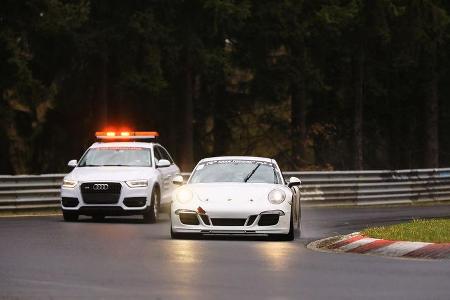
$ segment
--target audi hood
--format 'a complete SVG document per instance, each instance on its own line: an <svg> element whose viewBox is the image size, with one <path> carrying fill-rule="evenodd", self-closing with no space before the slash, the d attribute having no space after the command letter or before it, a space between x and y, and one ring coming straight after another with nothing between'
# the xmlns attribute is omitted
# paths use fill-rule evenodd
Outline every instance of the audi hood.
<svg viewBox="0 0 450 300"><path fill-rule="evenodd" d="M117 167L113 166L109 167L101 166L103 167L78 167L73 170L64 178L69 179L74 179L78 181L84 182L97 181L113 181L120 182L130 180L144 179L149 177L148 174L153 171L148 168L142 167Z"/></svg>

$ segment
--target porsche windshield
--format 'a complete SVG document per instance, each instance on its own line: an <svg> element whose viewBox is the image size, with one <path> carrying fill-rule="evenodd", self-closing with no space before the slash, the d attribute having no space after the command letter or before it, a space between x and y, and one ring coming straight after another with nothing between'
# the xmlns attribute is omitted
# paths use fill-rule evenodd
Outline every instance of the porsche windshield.
<svg viewBox="0 0 450 300"><path fill-rule="evenodd" d="M257 161L233 160L218 160L216 161L208 161L197 166L190 180L190 183L202 183L225 182L236 182L259 183L265 183L278 184L282 181L272 163Z"/></svg>
<svg viewBox="0 0 450 300"><path fill-rule="evenodd" d="M100 148L93 148L89 149L87 153L83 156L79 164L79 167L115 166L145 167L151 167L151 156L150 149L145 148L133 147L104 147Z"/></svg>

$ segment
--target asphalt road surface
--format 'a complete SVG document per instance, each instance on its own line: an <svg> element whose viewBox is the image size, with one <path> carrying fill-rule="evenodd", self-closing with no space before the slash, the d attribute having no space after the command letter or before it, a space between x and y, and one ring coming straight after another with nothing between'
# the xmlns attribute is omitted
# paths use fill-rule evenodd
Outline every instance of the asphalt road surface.
<svg viewBox="0 0 450 300"><path fill-rule="evenodd" d="M216 299L436 299L450 299L450 260L430 261L401 259L351 254L340 254L316 252L305 248L309 241L332 235L352 232L370 225L394 223L419 217L450 216L450 206L420 207L373 208L312 208L303 210L302 237L293 242L274 242L261 239L219 238L196 240L171 240L169 234L169 223L167 219L153 225L143 224L136 218L112 218L98 224L86 218L77 223L65 223L58 217L30 217L0 218L0 299Z"/></svg>

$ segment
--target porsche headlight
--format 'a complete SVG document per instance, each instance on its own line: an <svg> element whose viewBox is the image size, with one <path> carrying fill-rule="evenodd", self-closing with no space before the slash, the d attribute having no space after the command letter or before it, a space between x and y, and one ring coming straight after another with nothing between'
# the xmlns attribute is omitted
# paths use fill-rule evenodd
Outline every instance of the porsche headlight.
<svg viewBox="0 0 450 300"><path fill-rule="evenodd" d="M283 202L285 200L286 196L285 192L279 189L273 189L268 195L268 199L270 203L275 204L279 204Z"/></svg>
<svg viewBox="0 0 450 300"><path fill-rule="evenodd" d="M182 190L177 191L175 195L176 195L176 200L181 203L186 203L192 200L193 196L193 193L188 189L180 189Z"/></svg>
<svg viewBox="0 0 450 300"><path fill-rule="evenodd" d="M126 183L130 188L147 187L148 185L148 180L129 180L131 181L126 181Z"/></svg>
<svg viewBox="0 0 450 300"><path fill-rule="evenodd" d="M65 179L63 181L62 187L65 188L73 188L77 185L78 181L75 180Z"/></svg>

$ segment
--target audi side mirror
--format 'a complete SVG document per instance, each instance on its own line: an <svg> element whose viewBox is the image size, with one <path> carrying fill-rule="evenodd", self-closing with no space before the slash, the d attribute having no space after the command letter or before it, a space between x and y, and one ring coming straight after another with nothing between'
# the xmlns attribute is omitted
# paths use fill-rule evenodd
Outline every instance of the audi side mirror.
<svg viewBox="0 0 450 300"><path fill-rule="evenodd" d="M299 178L295 177L290 177L288 183L288 187L300 186L301 184L301 180Z"/></svg>
<svg viewBox="0 0 450 300"><path fill-rule="evenodd" d="M76 167L78 162L76 161L78 160L70 160L67 165L67 166L72 168Z"/></svg>
<svg viewBox="0 0 450 300"><path fill-rule="evenodd" d="M165 167L169 167L171 165L170 161L169 161L165 159L161 159L157 162L156 166L159 168Z"/></svg>
<svg viewBox="0 0 450 300"><path fill-rule="evenodd" d="M180 175L175 175L177 176L173 177L172 182L174 185L183 185L184 181L183 177Z"/></svg>

